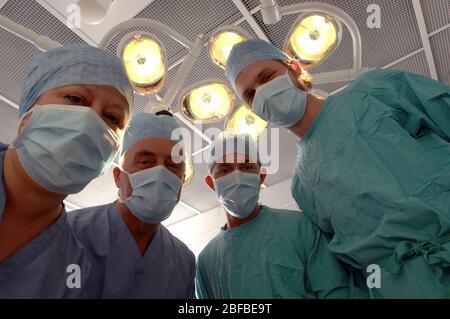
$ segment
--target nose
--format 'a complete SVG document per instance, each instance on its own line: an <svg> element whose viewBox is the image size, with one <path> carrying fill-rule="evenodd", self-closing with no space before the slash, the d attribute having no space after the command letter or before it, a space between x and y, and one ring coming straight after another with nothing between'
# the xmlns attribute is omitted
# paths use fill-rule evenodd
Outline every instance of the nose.
<svg viewBox="0 0 450 319"><path fill-rule="evenodd" d="M103 108L104 108L103 104L99 101L95 100L91 103L90 107L92 110L96 112L98 116L102 117Z"/></svg>

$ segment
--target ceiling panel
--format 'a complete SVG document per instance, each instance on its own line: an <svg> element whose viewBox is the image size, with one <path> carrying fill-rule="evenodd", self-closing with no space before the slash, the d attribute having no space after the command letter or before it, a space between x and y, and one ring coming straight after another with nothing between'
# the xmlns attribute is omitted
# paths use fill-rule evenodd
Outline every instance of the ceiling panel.
<svg viewBox="0 0 450 319"><path fill-rule="evenodd" d="M0 100L0 143L8 144L12 143L16 135L19 123L19 119L18 110L12 106Z"/></svg>
<svg viewBox="0 0 450 319"><path fill-rule="evenodd" d="M397 69L415 73L425 76L429 77L430 75L428 66L425 53L422 51L400 62L389 67L389 69Z"/></svg>
<svg viewBox="0 0 450 319"><path fill-rule="evenodd" d="M232 23L237 20L240 16L239 10L234 5L232 1L211 2L210 0L180 0L174 1L156 0L135 16L139 18L150 18L163 22L191 40L193 42L199 33L207 34L218 26Z"/></svg>
<svg viewBox="0 0 450 319"><path fill-rule="evenodd" d="M450 1L446 0L421 0L421 5L425 21L427 32L430 33L450 23Z"/></svg>
<svg viewBox="0 0 450 319"><path fill-rule="evenodd" d="M436 67L439 80L445 84L450 85L450 28L446 29L430 37L430 43Z"/></svg>
<svg viewBox="0 0 450 319"><path fill-rule="evenodd" d="M204 161L201 163L195 163L194 166L195 173L192 180L188 185L184 187L181 196L181 200L187 204L200 212L204 212L217 206L218 204L216 196L214 191L209 188L204 181L204 178L209 174L207 166ZM194 161L198 159L200 155L194 159Z"/></svg>
<svg viewBox="0 0 450 319"><path fill-rule="evenodd" d="M167 227L192 217L197 216L197 213L183 205L182 203L178 203L176 207L174 209L172 213L169 217L169 218L162 222L163 225Z"/></svg>
<svg viewBox="0 0 450 319"><path fill-rule="evenodd" d="M13 0L8 0L4 6L0 10L0 14L5 16L22 25L33 30L39 34L43 34L60 43L64 44L79 43L84 41L79 37L69 28L50 13L35 1Z"/></svg>
<svg viewBox="0 0 450 319"><path fill-rule="evenodd" d="M23 83L29 66L34 56L40 52L32 45L18 37L0 28L0 37L1 41L0 50L0 71L1 77L0 90L0 94L6 97L17 104L19 104Z"/></svg>
<svg viewBox="0 0 450 319"><path fill-rule="evenodd" d="M266 178L265 184L269 186L276 184L287 179L292 178L292 174L296 160L297 156L297 148L298 138L286 129L282 128L278 129L278 133L279 139L275 133L277 129L269 128L271 129L267 130L269 143L274 143L279 145L274 148L270 150L270 158L274 161L278 161L279 164L273 167L279 166L277 170L271 174L268 174Z"/></svg>
<svg viewBox="0 0 450 319"><path fill-rule="evenodd" d="M70 195L67 197L67 201L79 207L87 207L100 205L109 203L117 199L117 189L114 181L113 172L112 174L113 168L111 169L101 176L93 180L79 193Z"/></svg>

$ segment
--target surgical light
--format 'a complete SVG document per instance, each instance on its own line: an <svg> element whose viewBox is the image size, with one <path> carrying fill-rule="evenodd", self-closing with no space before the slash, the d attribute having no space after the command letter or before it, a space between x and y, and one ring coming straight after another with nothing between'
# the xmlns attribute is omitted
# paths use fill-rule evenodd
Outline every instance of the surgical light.
<svg viewBox="0 0 450 319"><path fill-rule="evenodd" d="M157 39L151 35L143 33L137 33L125 39L119 45L120 57L130 81L133 85L135 91L141 94L153 94L159 91L164 84L167 72L167 67L165 53L163 47Z"/></svg>
<svg viewBox="0 0 450 319"><path fill-rule="evenodd" d="M226 130L236 134L247 134L252 136L256 141L264 131L269 124L264 120L251 111L250 108L245 105L242 105L230 116L225 125Z"/></svg>
<svg viewBox="0 0 450 319"><path fill-rule="evenodd" d="M207 80L196 84L192 87L188 89L187 93L182 98L180 108L182 114L189 120L215 121L223 118L230 114L233 109L235 97L233 92L225 82L213 80Z"/></svg>
<svg viewBox="0 0 450 319"><path fill-rule="evenodd" d="M225 69L228 58L232 49L235 44L245 41L250 37L243 33L245 32L238 31L237 29L226 28L218 31L210 37L209 42L208 48L210 57L215 64L222 69Z"/></svg>
<svg viewBox="0 0 450 319"><path fill-rule="evenodd" d="M338 45L341 34L340 28L331 16L318 13L305 15L300 17L297 23L294 24L289 33L285 46L285 51L288 55L300 60L304 66L309 67L316 64L324 59Z"/></svg>

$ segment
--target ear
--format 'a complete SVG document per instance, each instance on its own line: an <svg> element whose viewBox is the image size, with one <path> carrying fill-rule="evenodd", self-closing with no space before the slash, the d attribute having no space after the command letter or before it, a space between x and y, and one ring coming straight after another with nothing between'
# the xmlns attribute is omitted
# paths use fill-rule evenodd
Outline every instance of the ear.
<svg viewBox="0 0 450 319"><path fill-rule="evenodd" d="M296 59L292 59L289 64L291 69L294 73L296 76L300 76L302 72L302 68L300 62L297 60Z"/></svg>
<svg viewBox="0 0 450 319"><path fill-rule="evenodd" d="M32 114L32 112L31 110L30 112L31 108L23 117L20 123L19 124L18 130L18 134L22 131L23 127L27 124Z"/></svg>
<svg viewBox="0 0 450 319"><path fill-rule="evenodd" d="M205 177L205 183L209 186L210 190L211 188L214 192L215 190L214 182L212 176L209 175Z"/></svg>
<svg viewBox="0 0 450 319"><path fill-rule="evenodd" d="M115 183L117 188L120 188L120 179L121 171L118 167L114 167L113 170L113 174Z"/></svg>

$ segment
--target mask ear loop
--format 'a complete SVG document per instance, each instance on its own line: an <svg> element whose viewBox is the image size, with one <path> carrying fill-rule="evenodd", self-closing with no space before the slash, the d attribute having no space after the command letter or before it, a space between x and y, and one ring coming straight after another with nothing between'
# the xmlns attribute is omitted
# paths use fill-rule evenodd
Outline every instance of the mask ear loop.
<svg viewBox="0 0 450 319"><path fill-rule="evenodd" d="M27 116L30 116L28 123L31 119L33 115L31 114L31 115L29 114L33 112L36 111L35 107L40 107L40 105L34 105L34 106L30 108L27 112L22 115L19 120L19 124L17 128L16 135L15 139L14 140L9 146L8 148L16 148L17 142L19 138L25 127L25 126L29 123L21 125Z"/></svg>
<svg viewBox="0 0 450 319"><path fill-rule="evenodd" d="M29 114L34 112L36 107L40 108L40 105L35 104L37 105L32 106L29 110L20 117L19 121L19 125L18 125L16 134L19 135L22 127L23 130L22 124L25 118L30 115L30 121L32 115Z"/></svg>

